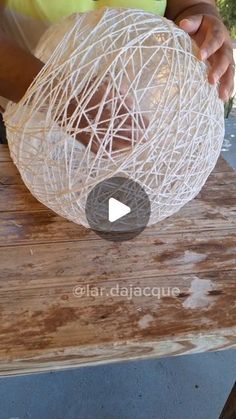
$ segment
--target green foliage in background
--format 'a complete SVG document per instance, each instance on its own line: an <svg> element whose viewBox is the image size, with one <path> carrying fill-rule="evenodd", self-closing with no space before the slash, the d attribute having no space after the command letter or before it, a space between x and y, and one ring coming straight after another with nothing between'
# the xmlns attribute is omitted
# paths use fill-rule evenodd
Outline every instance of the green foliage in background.
<svg viewBox="0 0 236 419"><path fill-rule="evenodd" d="M217 0L217 3L219 10L224 22L230 33L232 38L236 38L236 1L234 0Z"/></svg>
<svg viewBox="0 0 236 419"><path fill-rule="evenodd" d="M224 22L230 33L231 37L236 39L236 0L217 0L217 3L219 10ZM225 105L225 118L228 118L234 105L235 101L235 96L229 99L229 100Z"/></svg>

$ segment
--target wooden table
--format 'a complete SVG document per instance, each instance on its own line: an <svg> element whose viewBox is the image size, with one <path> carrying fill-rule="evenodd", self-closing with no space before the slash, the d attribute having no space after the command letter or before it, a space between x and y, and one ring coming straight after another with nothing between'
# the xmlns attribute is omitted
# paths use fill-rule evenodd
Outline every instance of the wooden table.
<svg viewBox="0 0 236 419"><path fill-rule="evenodd" d="M10 159L7 146L0 145L0 374L4 375L56 369L138 358L166 356L229 348L235 347L236 340L236 174L221 158L203 190L196 199L188 204L177 214L152 228L148 228L137 238L129 242L115 243L102 240L91 231L64 220L37 202L23 184L17 171ZM79 298L80 287L88 293ZM132 299L129 290L136 294Z"/></svg>

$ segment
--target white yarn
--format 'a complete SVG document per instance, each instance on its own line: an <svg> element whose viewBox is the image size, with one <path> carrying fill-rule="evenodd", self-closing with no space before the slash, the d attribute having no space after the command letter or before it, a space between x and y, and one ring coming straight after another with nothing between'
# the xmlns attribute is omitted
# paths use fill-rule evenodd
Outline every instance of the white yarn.
<svg viewBox="0 0 236 419"><path fill-rule="evenodd" d="M127 176L141 184L149 195L151 206L150 224L155 223L174 213L198 194L215 165L219 155L224 135L223 103L218 97L218 88L210 85L207 80L207 66L195 57L193 44L189 36L167 19L140 10L104 9L99 11L73 15L50 28L41 41L35 53L46 64L19 104L10 104L4 115L11 155L25 183L35 197L57 213L75 222L87 226L85 211L86 198L91 190L99 181L114 176ZM93 121L87 108L94 93L103 83L104 93ZM114 136L119 136L119 123L129 148L113 151ZM81 133L81 119L84 115L88 121L86 129L90 136L88 145L84 147L79 140ZM104 106L110 107L112 117L107 123L107 129L101 132L100 116ZM66 121L68 107L76 97L73 115ZM128 136L127 116L131 116L132 133ZM95 141L102 143L96 154L91 148ZM122 104L126 112L119 117L118 110Z"/></svg>

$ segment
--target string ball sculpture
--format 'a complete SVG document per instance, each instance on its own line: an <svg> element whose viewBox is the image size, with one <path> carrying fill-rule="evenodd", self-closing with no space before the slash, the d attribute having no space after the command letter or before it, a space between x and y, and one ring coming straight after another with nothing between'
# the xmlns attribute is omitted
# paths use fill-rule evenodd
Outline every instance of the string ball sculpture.
<svg viewBox="0 0 236 419"><path fill-rule="evenodd" d="M80 14L75 14L50 27L39 43L35 55L46 64L18 104L9 104L4 116L11 155L27 187L37 199L60 215L76 223L88 226L85 213L86 199L91 190L100 182L114 176L126 177L139 183L148 194L151 206L150 225L172 215L198 194L216 163L220 152L224 135L224 122L223 103L218 97L218 88L209 84L207 80L208 66L196 58L196 48L189 36L172 22L162 17L136 9L106 9Z"/></svg>

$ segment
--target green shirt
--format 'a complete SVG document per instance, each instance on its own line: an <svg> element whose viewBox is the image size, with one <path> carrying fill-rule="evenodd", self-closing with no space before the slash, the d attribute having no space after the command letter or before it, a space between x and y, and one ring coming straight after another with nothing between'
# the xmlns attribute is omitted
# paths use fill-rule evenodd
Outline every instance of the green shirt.
<svg viewBox="0 0 236 419"><path fill-rule="evenodd" d="M26 16L45 21L52 22L56 21L65 16L67 16L75 12L84 12L94 10L103 7L114 7L133 8L142 9L160 15L164 15L166 4L166 0L93 0L19 0L7 0L7 8L14 11L22 14Z"/></svg>

